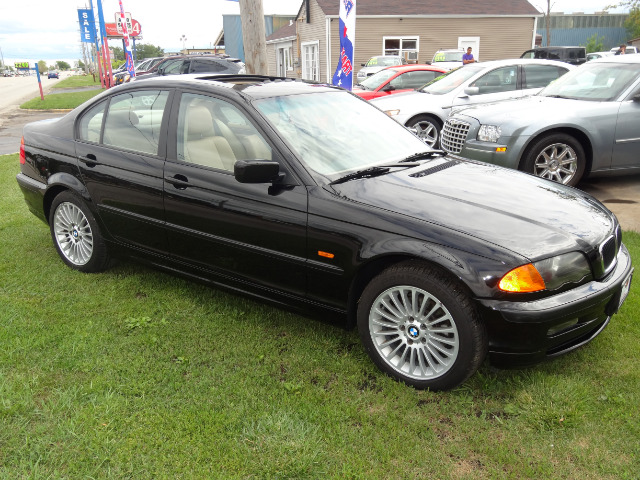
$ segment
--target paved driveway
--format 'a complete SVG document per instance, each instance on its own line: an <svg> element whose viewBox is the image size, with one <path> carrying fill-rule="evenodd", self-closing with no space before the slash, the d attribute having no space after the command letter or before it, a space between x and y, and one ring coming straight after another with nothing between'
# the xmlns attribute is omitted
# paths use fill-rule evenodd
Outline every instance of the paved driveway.
<svg viewBox="0 0 640 480"><path fill-rule="evenodd" d="M640 233L640 175L631 176L597 178L581 182L578 187L596 197L616 214L624 230L634 230ZM9 112L0 126L0 155L14 153L18 153L23 125L31 121L59 117L65 113L22 111L18 109Z"/></svg>

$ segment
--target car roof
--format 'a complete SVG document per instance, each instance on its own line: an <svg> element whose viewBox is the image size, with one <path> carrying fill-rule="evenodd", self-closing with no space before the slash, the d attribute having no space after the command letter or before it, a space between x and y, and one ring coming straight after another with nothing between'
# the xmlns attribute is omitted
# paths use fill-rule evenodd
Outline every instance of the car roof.
<svg viewBox="0 0 640 480"><path fill-rule="evenodd" d="M576 66L557 60L538 59L522 58L516 58L514 59L492 60L493 61L480 62L468 65L469 66L478 67L493 68L503 66L532 64L549 65L566 67L570 69Z"/></svg>
<svg viewBox="0 0 640 480"><path fill-rule="evenodd" d="M620 55L606 56L595 59L588 63L609 63L632 64L640 64L640 54L626 54L624 55Z"/></svg>
<svg viewBox="0 0 640 480"><path fill-rule="evenodd" d="M255 75L237 74L203 74L188 74L165 76L149 76L132 83L123 84L117 87L119 93L131 89L137 89L153 85L154 88L170 88L191 87L206 90L210 87L241 92L243 96L255 99L279 96L303 94L330 91L344 91L344 89L330 85L288 78Z"/></svg>

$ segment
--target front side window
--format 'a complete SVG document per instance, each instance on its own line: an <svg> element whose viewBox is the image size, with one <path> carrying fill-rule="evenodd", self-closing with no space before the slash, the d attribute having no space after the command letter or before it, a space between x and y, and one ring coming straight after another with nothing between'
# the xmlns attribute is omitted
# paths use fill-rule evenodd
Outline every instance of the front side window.
<svg viewBox="0 0 640 480"><path fill-rule="evenodd" d="M512 91L517 89L517 76L518 66L509 66L495 69L482 76L471 85L473 87L479 87L479 94L485 94Z"/></svg>
<svg viewBox="0 0 640 480"><path fill-rule="evenodd" d="M415 89L420 87L431 81L436 77L441 75L441 72L431 71L424 70L426 71L414 71L405 73L393 79L390 83L395 89Z"/></svg>
<svg viewBox="0 0 640 480"><path fill-rule="evenodd" d="M186 68L187 70L189 61L179 60L176 60L166 63L162 68L161 75L171 75L187 73Z"/></svg>
<svg viewBox="0 0 640 480"><path fill-rule="evenodd" d="M179 112L177 132L177 159L184 162L232 172L236 160L253 159L272 160L272 151L268 144L253 125L241 111L231 104L222 100L202 95L184 93L182 97Z"/></svg>
<svg viewBox="0 0 640 480"><path fill-rule="evenodd" d="M148 154L157 155L162 121L169 93L165 91L152 90L123 93L112 97L105 124L103 140L104 144L124 149Z"/></svg>

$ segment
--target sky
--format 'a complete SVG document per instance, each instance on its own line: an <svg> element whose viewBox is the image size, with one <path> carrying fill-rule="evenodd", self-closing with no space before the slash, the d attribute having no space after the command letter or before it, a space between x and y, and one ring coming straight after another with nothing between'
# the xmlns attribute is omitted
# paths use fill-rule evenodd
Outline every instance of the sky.
<svg viewBox="0 0 640 480"><path fill-rule="evenodd" d="M32 64L42 59L50 65L60 59L71 64L82 57L77 9L88 7L90 0L83 0L55 2L51 0L0 0L0 51L6 64L11 65L18 61L28 61ZM178 0L175 11L168 10L171 3L157 0L122 0L125 12L129 12L141 25L143 38L140 42L159 46L167 52L180 50L182 46L181 36L186 36L186 47L209 48L222 30L222 14L239 14L239 3L226 0ZM605 6L613 2L609 0L552 0L552 11L569 13L576 12L592 13L603 10ZM276 14L295 15L304 0L263 0L264 14ZM102 0L102 7L106 22L114 23L114 14L119 11L119 0ZM539 10L546 8L546 0L529 0ZM93 0L94 12L98 1ZM116 41L115 45L121 46L121 41Z"/></svg>

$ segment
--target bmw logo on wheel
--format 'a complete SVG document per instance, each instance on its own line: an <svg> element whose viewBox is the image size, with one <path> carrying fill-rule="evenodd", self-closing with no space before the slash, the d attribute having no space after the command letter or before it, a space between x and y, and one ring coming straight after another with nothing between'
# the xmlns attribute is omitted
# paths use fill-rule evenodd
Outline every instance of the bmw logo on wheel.
<svg viewBox="0 0 640 480"><path fill-rule="evenodd" d="M408 329L408 333L411 338L417 338L419 334L419 330L415 327L413 326Z"/></svg>

